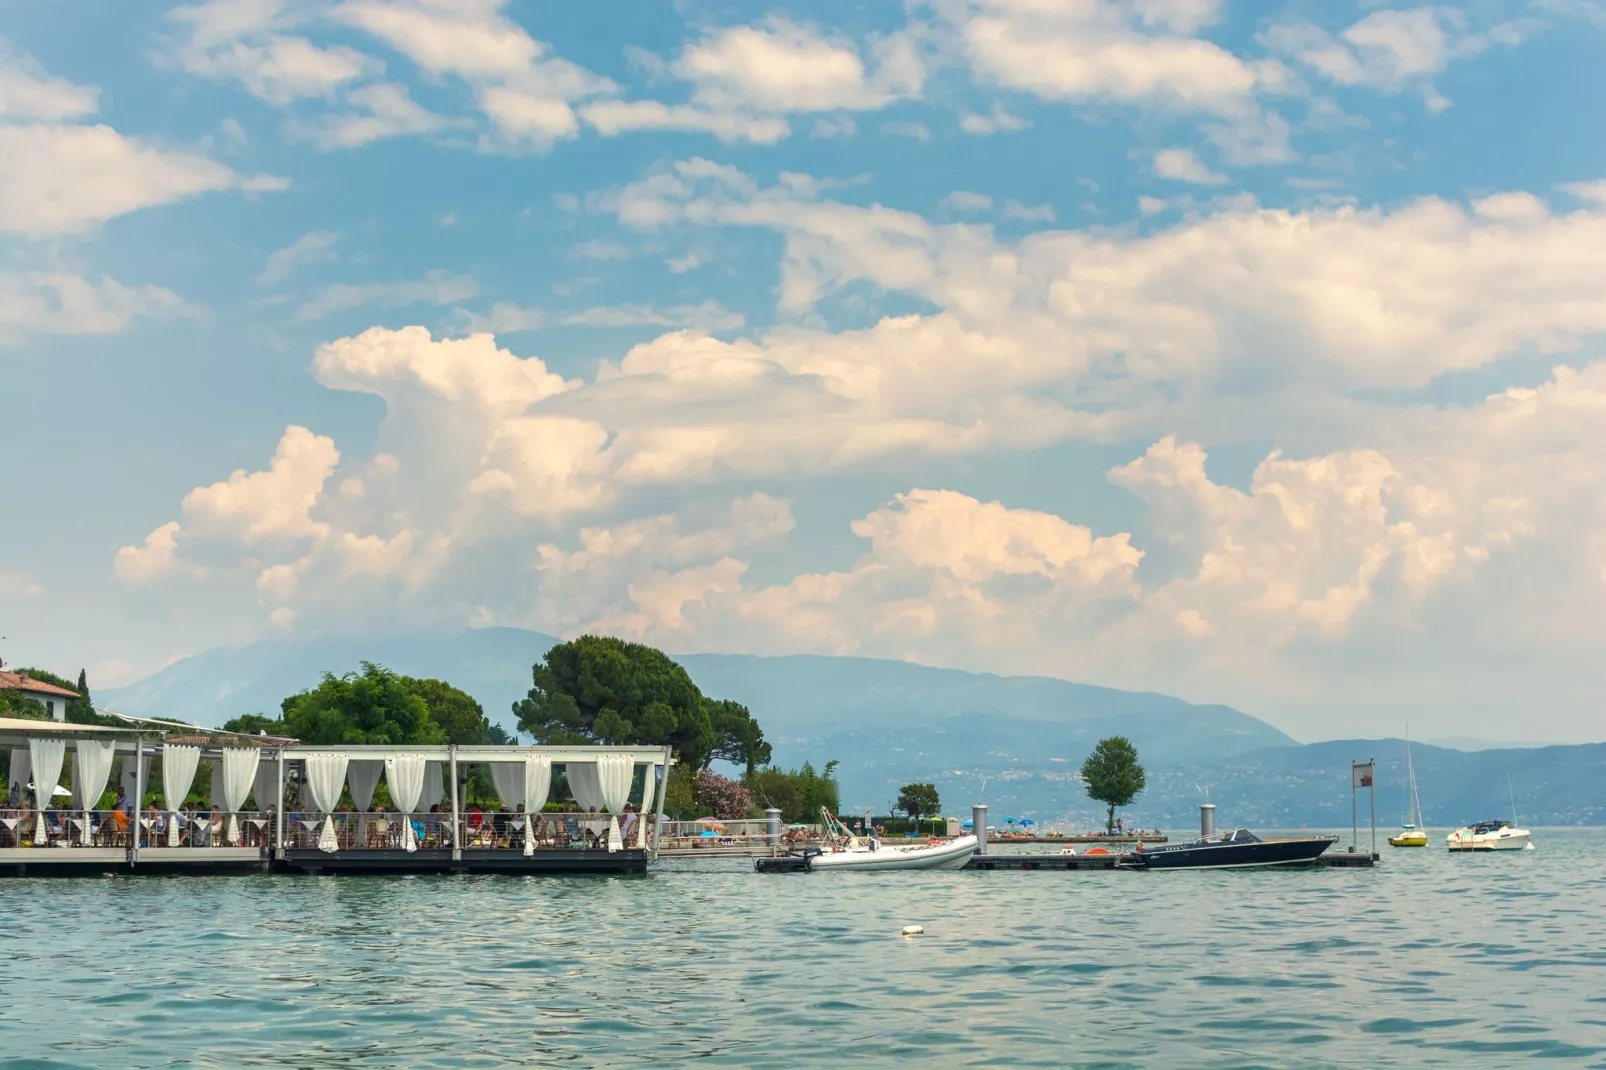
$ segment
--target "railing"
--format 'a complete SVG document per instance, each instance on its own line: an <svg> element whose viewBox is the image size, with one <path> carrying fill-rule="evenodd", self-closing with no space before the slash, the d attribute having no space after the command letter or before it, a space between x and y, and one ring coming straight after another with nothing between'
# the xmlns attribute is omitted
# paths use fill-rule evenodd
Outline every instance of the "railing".
<svg viewBox="0 0 1606 1070"><path fill-rule="evenodd" d="M533 823L534 847L543 850L607 847L610 815L586 813L539 813L531 823L522 812L460 813L454 830L451 814L429 813L411 815L416 845L422 850L447 850L458 844L462 849L522 851ZM338 812L331 816L338 851L399 850L403 848L402 816L395 812ZM318 849L328 815L292 812L286 814L286 844L293 849ZM625 814L619 817L623 847L635 847L637 842L639 815Z"/></svg>
<svg viewBox="0 0 1606 1070"><path fill-rule="evenodd" d="M140 847L169 847L169 828L177 828L176 845L189 848L238 846L265 847L271 838L272 815L253 812L236 813L238 843L228 840L228 814L174 812L142 813L137 823L122 811L88 811L53 809L44 810L44 836L40 836L38 811L22 808L0 809L0 849L23 848L128 848L132 842L134 826L138 828Z"/></svg>
<svg viewBox="0 0 1606 1070"><path fill-rule="evenodd" d="M735 819L727 821L712 822L700 821L666 821L662 824L660 845L662 849L675 850L764 846L770 843L767 822L762 819ZM782 829L781 845L818 838L818 831L812 827L805 829Z"/></svg>

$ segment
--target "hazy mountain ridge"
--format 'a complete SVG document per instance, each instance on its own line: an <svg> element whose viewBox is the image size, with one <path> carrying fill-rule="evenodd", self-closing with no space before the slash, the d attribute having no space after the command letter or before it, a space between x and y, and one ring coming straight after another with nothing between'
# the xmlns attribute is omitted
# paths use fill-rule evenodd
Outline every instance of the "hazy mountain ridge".
<svg viewBox="0 0 1606 1070"><path fill-rule="evenodd" d="M705 693L749 704L774 745L776 761L787 766L839 759L844 807L885 809L899 785L915 780L935 782L948 812L962 812L974 801L988 801L994 818L1029 816L1081 828L1099 822L1102 808L1086 798L1075 772L1097 738L1118 732L1134 739L1150 772L1150 787L1127 812L1140 825L1193 828L1203 787L1219 806L1220 821L1262 827L1345 824L1349 814L1348 760L1375 754L1378 760L1378 821L1389 828L1399 820L1404 746L1400 740L1342 741L1300 745L1278 729L1228 706L1191 704L1170 696L1110 689L1041 677L1005 677L865 658L697 654L678 657ZM96 693L103 705L129 713L164 715L213 726L241 713L275 713L283 697L316 683L323 670L346 672L366 658L410 675L445 678L479 698L491 717L512 728L510 704L527 693L531 666L558 640L540 633L496 627L444 637L262 643L202 652L125 688ZM1510 773L1522 819L1535 824L1605 823L1606 744L1462 752L1424 745L1413 746L1425 811L1435 825L1509 814L1504 777Z"/></svg>

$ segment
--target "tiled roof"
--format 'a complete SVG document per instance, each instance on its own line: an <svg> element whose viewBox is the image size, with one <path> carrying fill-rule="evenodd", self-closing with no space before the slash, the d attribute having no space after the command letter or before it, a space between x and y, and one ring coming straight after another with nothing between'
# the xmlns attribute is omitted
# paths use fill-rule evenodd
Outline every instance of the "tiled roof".
<svg viewBox="0 0 1606 1070"><path fill-rule="evenodd" d="M76 692L62 688L11 671L0 671L0 689L15 690L38 694L45 694L69 698L76 698L80 697Z"/></svg>

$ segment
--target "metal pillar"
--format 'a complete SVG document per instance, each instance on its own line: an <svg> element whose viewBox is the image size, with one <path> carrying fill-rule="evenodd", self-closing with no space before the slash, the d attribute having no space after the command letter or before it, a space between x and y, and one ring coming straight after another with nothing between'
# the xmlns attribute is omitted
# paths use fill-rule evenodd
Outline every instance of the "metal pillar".
<svg viewBox="0 0 1606 1070"><path fill-rule="evenodd" d="M452 862L459 862L463 859L460 841L459 790L458 785L456 745L448 746L451 790L451 838Z"/></svg>
<svg viewBox="0 0 1606 1070"><path fill-rule="evenodd" d="M131 835L129 858L130 866L137 866L140 834L140 822L142 818L142 800L144 789L143 762L143 737L137 737L135 742L134 761L134 779L135 789L131 805L130 829Z"/></svg>
<svg viewBox="0 0 1606 1070"><path fill-rule="evenodd" d="M776 808L766 808L765 812L766 830L766 836L770 847L778 847L780 843L781 829L781 811Z"/></svg>
<svg viewBox="0 0 1606 1070"><path fill-rule="evenodd" d="M977 855L986 854L987 836L987 818L988 808L986 804L974 804L972 808L972 815L973 831L978 839Z"/></svg>
<svg viewBox="0 0 1606 1070"><path fill-rule="evenodd" d="M1351 854L1357 850L1358 831L1358 823L1355 778L1356 780L1355 768L1356 764L1352 758L1351 767L1352 795L1352 840L1350 846Z"/></svg>
<svg viewBox="0 0 1606 1070"><path fill-rule="evenodd" d="M1369 767L1372 771L1372 785L1369 791L1369 796L1371 816L1371 854L1375 860L1377 854L1376 831L1375 799L1376 785L1375 756L1369 758Z"/></svg>
<svg viewBox="0 0 1606 1070"><path fill-rule="evenodd" d="M1215 805L1210 803L1205 803L1200 805L1200 827L1201 837L1208 839L1214 836L1216 827L1215 818Z"/></svg>
<svg viewBox="0 0 1606 1070"><path fill-rule="evenodd" d="M282 745L277 758L278 771L277 780L277 798L275 818L274 845L273 857L282 860L286 857L285 838L285 785L287 770Z"/></svg>

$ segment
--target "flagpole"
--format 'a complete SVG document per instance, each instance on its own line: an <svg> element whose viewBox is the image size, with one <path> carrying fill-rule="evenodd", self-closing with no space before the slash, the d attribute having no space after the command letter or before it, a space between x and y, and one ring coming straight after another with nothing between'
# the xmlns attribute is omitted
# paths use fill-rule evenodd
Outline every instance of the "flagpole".
<svg viewBox="0 0 1606 1070"><path fill-rule="evenodd" d="M1352 839L1350 847L1351 853L1355 852L1358 838L1358 821L1356 795L1356 776L1355 771L1357 763L1352 758Z"/></svg>
<svg viewBox="0 0 1606 1070"><path fill-rule="evenodd" d="M1375 777L1375 756L1369 758L1369 767L1371 771L1372 786L1369 795L1371 811L1372 838L1371 847L1371 854L1375 858L1377 853L1376 838L1375 795L1376 788Z"/></svg>

